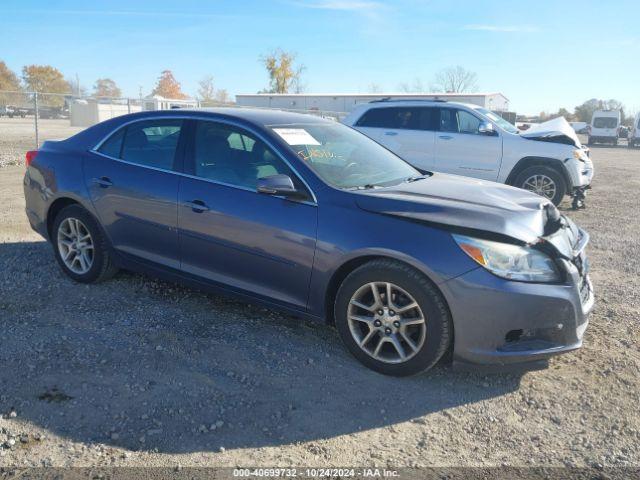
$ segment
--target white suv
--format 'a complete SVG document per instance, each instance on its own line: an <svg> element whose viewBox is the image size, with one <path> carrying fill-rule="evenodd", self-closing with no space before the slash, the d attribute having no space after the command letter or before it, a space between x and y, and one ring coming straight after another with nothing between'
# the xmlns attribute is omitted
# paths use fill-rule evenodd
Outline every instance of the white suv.
<svg viewBox="0 0 640 480"><path fill-rule="evenodd" d="M582 146L576 134L564 118L555 119L532 128L522 134L512 125L497 114L476 105L439 101L403 100L381 100L357 106L343 121L386 147L419 169L436 171L500 182L533 191L550 199L557 206L566 194L574 198L574 207L583 206L585 192L590 186L593 175L593 166L587 149Z"/></svg>

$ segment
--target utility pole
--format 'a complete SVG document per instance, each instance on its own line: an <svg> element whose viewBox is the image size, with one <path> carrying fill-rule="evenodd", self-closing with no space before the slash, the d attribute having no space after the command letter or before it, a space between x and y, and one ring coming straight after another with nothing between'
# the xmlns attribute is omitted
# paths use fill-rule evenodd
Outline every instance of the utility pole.
<svg viewBox="0 0 640 480"><path fill-rule="evenodd" d="M75 74L76 78L76 96L80 97L80 83L78 74L77 73Z"/></svg>

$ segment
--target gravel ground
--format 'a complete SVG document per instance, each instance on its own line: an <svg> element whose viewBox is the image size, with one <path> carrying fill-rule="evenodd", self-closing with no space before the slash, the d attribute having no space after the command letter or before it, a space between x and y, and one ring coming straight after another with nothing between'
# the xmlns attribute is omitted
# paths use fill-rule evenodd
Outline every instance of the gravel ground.
<svg viewBox="0 0 640 480"><path fill-rule="evenodd" d="M63 275L54 260L51 248L29 228L24 212L21 165L0 169L0 355L0 466L310 466L576 466L607 467L640 465L639 365L638 319L640 315L640 226L636 193L640 188L640 150L593 148L597 179L585 210L569 214L593 235L589 251L597 302L582 350L554 359L548 369L519 375L462 373L441 365L429 373L406 379L385 378L360 366L342 347L335 331L320 324L310 324L275 312L126 272L101 285L77 285ZM0 152L6 143L4 122L0 131ZM5 152L1 158L22 158Z"/></svg>

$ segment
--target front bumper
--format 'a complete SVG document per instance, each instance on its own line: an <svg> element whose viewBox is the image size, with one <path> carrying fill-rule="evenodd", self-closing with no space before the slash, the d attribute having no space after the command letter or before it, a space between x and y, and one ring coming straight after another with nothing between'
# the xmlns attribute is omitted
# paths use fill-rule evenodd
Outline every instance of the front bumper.
<svg viewBox="0 0 640 480"><path fill-rule="evenodd" d="M566 283L558 284L537 284L511 281L497 277L481 267L444 283L441 287L448 301L453 318L455 335L453 355L454 362L481 365L512 365L544 361L553 356L580 348L588 322L588 316L594 304L593 288L586 273L581 274L573 263L562 260L567 271Z"/></svg>

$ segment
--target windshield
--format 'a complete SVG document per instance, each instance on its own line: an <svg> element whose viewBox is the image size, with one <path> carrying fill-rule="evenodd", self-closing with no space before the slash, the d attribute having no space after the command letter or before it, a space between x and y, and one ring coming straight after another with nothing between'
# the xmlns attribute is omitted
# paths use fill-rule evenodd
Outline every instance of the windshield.
<svg viewBox="0 0 640 480"><path fill-rule="evenodd" d="M346 126L337 124L310 124L271 126L272 130L283 139L298 156L324 181L330 185L341 189L360 188L370 188L398 184L410 178L420 176L421 173L397 156L364 135Z"/></svg>
<svg viewBox="0 0 640 480"><path fill-rule="evenodd" d="M480 113L486 117L501 128L509 133L515 134L519 133L518 129L499 115L489 110L482 108L476 108L475 111Z"/></svg>
<svg viewBox="0 0 640 480"><path fill-rule="evenodd" d="M617 127L618 122L617 118L613 117L598 117L594 119L593 123L593 127L596 128L613 128Z"/></svg>

